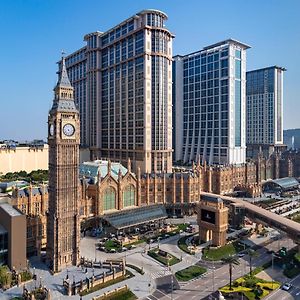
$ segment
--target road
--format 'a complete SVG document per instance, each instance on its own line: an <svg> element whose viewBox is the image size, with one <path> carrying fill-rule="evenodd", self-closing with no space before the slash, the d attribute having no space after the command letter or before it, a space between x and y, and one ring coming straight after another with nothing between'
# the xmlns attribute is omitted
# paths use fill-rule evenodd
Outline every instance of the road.
<svg viewBox="0 0 300 300"><path fill-rule="evenodd" d="M143 299L150 300L156 300L158 299L163 300L174 299L178 300L195 299L202 299L211 294L212 292L225 285L229 283L228 265L223 265L216 270L211 269L207 272L205 277L200 278L190 282L186 284L180 284L181 288L177 290L174 290L171 297L170 293L170 289L163 289L159 287L159 281L157 290L151 295ZM253 267L259 266L271 260L271 254L267 254L267 250L277 251L279 246L278 241L274 241L265 248L260 249L257 251L259 255L253 263ZM233 275L233 279L236 279L240 277L249 272L249 258L247 255L239 259L240 265L234 266ZM293 244L288 238L281 239L281 244L287 245L288 248L292 248ZM276 294L274 298L269 298L273 300L282 298L276 298ZM171 286L171 280L170 282L170 288ZM300 284L300 277L299 282Z"/></svg>
<svg viewBox="0 0 300 300"><path fill-rule="evenodd" d="M296 299L300 300L300 275L299 275L290 281L290 282L293 286L289 291L285 291L281 289L278 290L273 293L264 299L269 300L278 300L276 299L285 300L291 300Z"/></svg>

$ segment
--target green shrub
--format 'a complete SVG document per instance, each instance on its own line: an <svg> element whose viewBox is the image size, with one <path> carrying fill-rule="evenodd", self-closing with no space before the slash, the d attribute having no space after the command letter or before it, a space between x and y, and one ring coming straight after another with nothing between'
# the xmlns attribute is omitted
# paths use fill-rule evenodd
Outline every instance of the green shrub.
<svg viewBox="0 0 300 300"><path fill-rule="evenodd" d="M12 282L12 275L8 267L6 266L1 266L0 269L0 286L5 289L10 287Z"/></svg>
<svg viewBox="0 0 300 300"><path fill-rule="evenodd" d="M203 274L207 271L207 269L199 266L194 265L196 266L191 266L185 269L179 271L175 273L176 278L180 281L188 281L199 276Z"/></svg>

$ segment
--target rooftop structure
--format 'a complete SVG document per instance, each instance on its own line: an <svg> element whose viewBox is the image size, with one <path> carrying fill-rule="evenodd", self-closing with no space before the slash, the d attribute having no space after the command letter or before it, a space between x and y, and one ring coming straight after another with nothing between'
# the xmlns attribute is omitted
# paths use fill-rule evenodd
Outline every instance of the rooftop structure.
<svg viewBox="0 0 300 300"><path fill-rule="evenodd" d="M286 178L281 178L273 180L269 180L269 181L263 183L264 186L270 188L274 187L274 186L279 188L284 191L286 191L298 188L299 186L299 182L296 178L292 177L284 177Z"/></svg>
<svg viewBox="0 0 300 300"><path fill-rule="evenodd" d="M104 218L107 222L111 224L114 228L118 230L140 225L151 221L153 222L168 218L167 217L166 208L162 205L153 205L151 206L135 208L134 210L129 210L123 211L119 213L111 215L105 215Z"/></svg>
<svg viewBox="0 0 300 300"><path fill-rule="evenodd" d="M105 160L97 160L89 162L85 162L80 165L79 172L80 177L83 177L92 179L95 184L97 181L99 175L101 179L107 176L109 169L111 174L113 178L117 179L120 171L122 176L123 176L129 171L120 163L112 162Z"/></svg>
<svg viewBox="0 0 300 300"><path fill-rule="evenodd" d="M29 185L29 183L25 181L11 181L7 182L0 182L0 192L7 192L11 191L13 187L15 187L20 188L25 187Z"/></svg>
<svg viewBox="0 0 300 300"><path fill-rule="evenodd" d="M13 217L22 215L21 212L11 206L10 204L6 203L2 203L1 205L0 203L0 206L9 216Z"/></svg>

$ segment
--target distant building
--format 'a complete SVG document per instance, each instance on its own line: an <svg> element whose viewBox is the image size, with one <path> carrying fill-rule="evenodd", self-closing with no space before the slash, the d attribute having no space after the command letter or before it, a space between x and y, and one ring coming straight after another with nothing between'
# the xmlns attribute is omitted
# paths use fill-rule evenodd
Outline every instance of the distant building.
<svg viewBox="0 0 300 300"><path fill-rule="evenodd" d="M0 206L0 265L7 264L9 268L19 270L27 268L26 249L26 216L16 209L7 203L1 203Z"/></svg>
<svg viewBox="0 0 300 300"><path fill-rule="evenodd" d="M13 147L3 143L4 144L0 144L0 175L2 175L10 172L14 172L25 171L28 173L32 171L40 169L43 170L48 170L48 151L49 149L48 144L38 145L19 144ZM90 159L90 150L86 148L80 148L80 162L86 161Z"/></svg>
<svg viewBox="0 0 300 300"><path fill-rule="evenodd" d="M25 171L28 173L34 170L40 169L44 170L48 169L48 144L42 145L29 145L27 144L23 146L7 146L7 144L2 144L0 147L0 174L5 174L11 172Z"/></svg>
<svg viewBox="0 0 300 300"><path fill-rule="evenodd" d="M266 68L250 71L246 74L247 81L246 85L247 103L246 112L247 110L247 144L270 144L275 145L283 143L283 73L287 69L277 66L273 66Z"/></svg>
<svg viewBox="0 0 300 300"><path fill-rule="evenodd" d="M80 49L66 57L66 64L69 77L75 91L75 100L80 111L81 139L81 144L89 146L93 154L93 159L105 158L121 162L126 164L129 157L132 161L134 170L140 167L142 173L147 172L170 172L172 168L172 44L173 36L164 24L167 19L167 14L157 10L143 10L105 32L95 32L86 34L84 38L86 45Z"/></svg>
<svg viewBox="0 0 300 300"><path fill-rule="evenodd" d="M286 144L288 148L289 149L293 150L300 149L300 129L288 129L283 131L283 138L284 144Z"/></svg>
<svg viewBox="0 0 300 300"><path fill-rule="evenodd" d="M246 50L250 47L233 39L229 39L224 41L208 46L199 51L183 56L178 55L174 57L173 68L173 97L174 121L173 140L175 153L174 160L186 163L197 161L200 155L201 163L216 164L235 164L244 163L246 159L245 117Z"/></svg>

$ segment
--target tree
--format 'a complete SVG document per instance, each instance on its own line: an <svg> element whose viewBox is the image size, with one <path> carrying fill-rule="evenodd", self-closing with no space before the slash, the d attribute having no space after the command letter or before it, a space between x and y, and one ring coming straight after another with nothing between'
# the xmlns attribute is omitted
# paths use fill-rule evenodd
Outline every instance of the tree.
<svg viewBox="0 0 300 300"><path fill-rule="evenodd" d="M222 259L223 262L228 264L229 266L229 276L230 282L229 289L232 290L232 277L233 265L239 265L239 263L238 259L234 256L229 256Z"/></svg>
<svg viewBox="0 0 300 300"><path fill-rule="evenodd" d="M247 254L249 255L249 259L250 273L250 277L252 274L252 258L257 257L258 255L258 254L255 250L251 249L248 249Z"/></svg>

